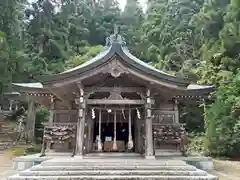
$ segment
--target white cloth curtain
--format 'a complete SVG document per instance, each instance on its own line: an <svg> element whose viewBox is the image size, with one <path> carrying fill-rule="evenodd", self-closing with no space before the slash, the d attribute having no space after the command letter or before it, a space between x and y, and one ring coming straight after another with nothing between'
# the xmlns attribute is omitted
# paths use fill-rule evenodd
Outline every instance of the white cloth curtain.
<svg viewBox="0 0 240 180"><path fill-rule="evenodd" d="M117 121L116 117L117 119L116 114L116 110L114 110L114 139L113 146L113 150L117 150L117 146L116 137L116 119Z"/></svg>
<svg viewBox="0 0 240 180"><path fill-rule="evenodd" d="M101 114L101 110L99 110L99 131L98 135L99 133L98 137L97 142L98 140L98 151L102 151L102 147L101 136L101 121L102 115Z"/></svg>

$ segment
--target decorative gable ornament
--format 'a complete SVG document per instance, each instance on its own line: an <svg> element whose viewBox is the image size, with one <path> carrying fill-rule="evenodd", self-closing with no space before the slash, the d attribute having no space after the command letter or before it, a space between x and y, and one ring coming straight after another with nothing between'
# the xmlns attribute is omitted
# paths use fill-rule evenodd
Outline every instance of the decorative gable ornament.
<svg viewBox="0 0 240 180"><path fill-rule="evenodd" d="M127 68L123 65L121 64L120 60L116 59L118 58L116 56L114 59L110 61L104 70L103 73L107 73L111 74L111 76L115 78L119 77L123 74L126 73L124 74L128 74L129 72Z"/></svg>
<svg viewBox="0 0 240 180"><path fill-rule="evenodd" d="M106 38L106 43L105 47L107 48L114 44L115 43L121 44L123 47L126 47L126 42L124 38L120 35L120 27L116 25L115 24L114 32L115 33Z"/></svg>

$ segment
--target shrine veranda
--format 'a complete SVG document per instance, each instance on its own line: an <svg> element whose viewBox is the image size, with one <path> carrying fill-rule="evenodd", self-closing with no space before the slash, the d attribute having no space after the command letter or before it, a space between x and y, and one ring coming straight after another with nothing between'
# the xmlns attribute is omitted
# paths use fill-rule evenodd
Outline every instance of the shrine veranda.
<svg viewBox="0 0 240 180"><path fill-rule="evenodd" d="M71 152L73 156L83 157L88 154L97 152L106 153L113 152L132 153L137 153L142 155L148 159L154 159L157 151L173 151L184 153L184 148L186 136L184 125L179 122L179 106L189 103L202 103L213 89L213 86L191 84L188 80L178 78L157 69L142 61L130 53L123 38L117 33L108 37L104 51L88 61L74 68L56 75L36 76L38 82L32 83L13 83L14 89L28 100L28 115L27 120L35 122L36 104L40 104L48 108L50 113L48 123L44 123L44 134L42 151L42 155L53 152L58 153ZM34 131L29 131L30 135L34 137ZM34 122L31 127L27 128L34 129Z"/></svg>

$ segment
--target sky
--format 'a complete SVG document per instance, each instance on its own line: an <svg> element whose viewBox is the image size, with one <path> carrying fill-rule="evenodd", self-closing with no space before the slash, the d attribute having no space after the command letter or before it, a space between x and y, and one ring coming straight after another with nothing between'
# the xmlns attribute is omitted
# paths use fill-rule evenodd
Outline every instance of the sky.
<svg viewBox="0 0 240 180"><path fill-rule="evenodd" d="M118 0L119 3L121 7L121 9L124 9L125 5L127 0ZM140 2L142 6L144 6L147 0L139 0L139 2Z"/></svg>

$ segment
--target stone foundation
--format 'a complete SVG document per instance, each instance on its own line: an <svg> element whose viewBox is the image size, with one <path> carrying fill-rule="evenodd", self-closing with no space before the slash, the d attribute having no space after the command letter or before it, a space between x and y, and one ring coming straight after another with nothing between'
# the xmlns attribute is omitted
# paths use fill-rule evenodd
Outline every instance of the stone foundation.
<svg viewBox="0 0 240 180"><path fill-rule="evenodd" d="M189 164L194 166L200 169L205 170L213 170L214 168L213 162L211 157L203 157L205 156L200 157L196 156L197 157L191 156L193 157L189 156L191 157L184 157L183 160Z"/></svg>
<svg viewBox="0 0 240 180"><path fill-rule="evenodd" d="M12 166L13 170L21 171L31 168L33 166L37 165L46 160L48 160L51 158L49 157L40 157L40 154L34 154L32 155L22 156L14 158L12 161Z"/></svg>

